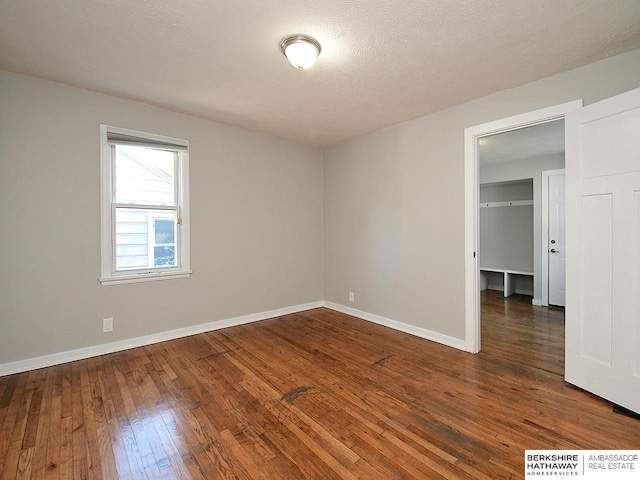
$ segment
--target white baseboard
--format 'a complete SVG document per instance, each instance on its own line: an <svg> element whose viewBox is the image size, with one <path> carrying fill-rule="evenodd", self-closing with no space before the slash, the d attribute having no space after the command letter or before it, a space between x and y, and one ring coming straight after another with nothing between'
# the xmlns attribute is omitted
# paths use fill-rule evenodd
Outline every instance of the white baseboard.
<svg viewBox="0 0 640 480"><path fill-rule="evenodd" d="M540 299L533 298L532 301L532 305L537 306L543 306L542 300Z"/></svg>
<svg viewBox="0 0 640 480"><path fill-rule="evenodd" d="M461 350L466 351L466 344L464 340L452 337L411 325L369 313L339 304L324 301L324 305L328 308L372 322L381 325L410 334Z"/></svg>
<svg viewBox="0 0 640 480"><path fill-rule="evenodd" d="M516 288L515 293L524 295L531 296L533 297L534 293L532 290L526 289L517 289Z"/></svg>
<svg viewBox="0 0 640 480"><path fill-rule="evenodd" d="M197 334L268 319L280 316L321 307L325 307L381 325L461 350L466 351L465 341L425 329L331 302L318 301L310 303L288 307L187 327L104 344L81 348L8 363L0 364L0 376L8 375L70 362L144 346Z"/></svg>
<svg viewBox="0 0 640 480"><path fill-rule="evenodd" d="M534 294L533 290L515 288L515 293L529 296L533 296ZM495 285L488 285L487 289L491 290L504 292L504 287L500 285L501 286Z"/></svg>
<svg viewBox="0 0 640 480"><path fill-rule="evenodd" d="M253 314L191 326L119 341L61 352L23 360L0 364L0 376L8 375L51 366L134 348L174 339L267 319L320 307L325 306L325 302L319 301L310 303L277 309Z"/></svg>

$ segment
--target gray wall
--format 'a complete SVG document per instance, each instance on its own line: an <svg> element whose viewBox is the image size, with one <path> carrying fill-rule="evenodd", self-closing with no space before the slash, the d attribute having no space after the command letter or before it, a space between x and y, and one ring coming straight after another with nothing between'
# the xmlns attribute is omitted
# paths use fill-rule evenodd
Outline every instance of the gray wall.
<svg viewBox="0 0 640 480"><path fill-rule="evenodd" d="M322 150L289 142L144 105L25 76L0 71L0 143L3 153L0 162L0 246L0 364L189 326L323 300L322 189ZM190 140L191 220L191 264L194 274L188 279L110 286L100 286L99 125L103 123ZM102 334L103 317L114 317L114 333Z"/></svg>
<svg viewBox="0 0 640 480"><path fill-rule="evenodd" d="M323 151L129 101L0 71L0 217L4 223L0 231L0 364L324 299L463 340L464 336L464 128L582 97L590 103L640 86L640 50L467 103L349 141ZM100 270L99 181L99 123L108 124L191 140L191 263L194 273L189 279L102 287L98 281ZM111 334L100 333L103 317L114 317L115 329ZM348 291L355 291L355 303L348 304Z"/></svg>
<svg viewBox="0 0 640 480"><path fill-rule="evenodd" d="M325 300L353 307L367 312L460 339L465 335L464 304L464 128L581 98L588 104L640 86L640 51L636 50L591 65L469 102L336 145L326 151L324 174ZM355 292L355 303L348 303L348 291Z"/></svg>

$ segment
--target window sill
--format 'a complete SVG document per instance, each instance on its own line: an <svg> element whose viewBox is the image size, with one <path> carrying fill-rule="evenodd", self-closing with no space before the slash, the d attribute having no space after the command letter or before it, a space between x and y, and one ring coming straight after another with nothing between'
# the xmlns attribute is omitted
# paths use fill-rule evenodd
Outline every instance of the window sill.
<svg viewBox="0 0 640 480"><path fill-rule="evenodd" d="M192 270L182 270L174 272L164 272L126 275L122 275L110 277L100 277L100 282L103 286L124 284L145 282L183 278L187 278L192 274Z"/></svg>

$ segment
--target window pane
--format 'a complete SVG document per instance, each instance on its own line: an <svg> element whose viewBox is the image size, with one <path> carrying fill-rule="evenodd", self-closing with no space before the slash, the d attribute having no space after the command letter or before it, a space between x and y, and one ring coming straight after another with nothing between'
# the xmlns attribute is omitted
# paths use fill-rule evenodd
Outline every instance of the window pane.
<svg viewBox="0 0 640 480"><path fill-rule="evenodd" d="M154 266L175 266L175 246L156 246L154 249Z"/></svg>
<svg viewBox="0 0 640 480"><path fill-rule="evenodd" d="M176 210L116 208L115 230L116 264L116 271L135 269L143 269L156 267L177 266L175 251L176 225Z"/></svg>
<svg viewBox="0 0 640 480"><path fill-rule="evenodd" d="M142 256L146 257L148 254L148 249L146 243L137 245L133 244L127 244L121 245L116 247L116 256L120 258L127 256L127 255L132 256Z"/></svg>
<svg viewBox="0 0 640 480"><path fill-rule="evenodd" d="M155 241L156 245L163 244L175 244L175 223L173 219L156 219L155 224Z"/></svg>
<svg viewBox="0 0 640 480"><path fill-rule="evenodd" d="M164 218L155 217L153 223L155 244L154 249L154 266L176 266L175 251L175 217L167 218L165 213Z"/></svg>
<svg viewBox="0 0 640 480"><path fill-rule="evenodd" d="M116 209L116 230L115 234L116 252L116 270L130 269L135 268L143 268L147 267L149 263L148 246L148 214L146 210Z"/></svg>
<svg viewBox="0 0 640 480"><path fill-rule="evenodd" d="M162 205L175 206L175 160L176 156L174 152L138 146L126 146L118 145L114 147L116 151L115 180L115 203Z"/></svg>

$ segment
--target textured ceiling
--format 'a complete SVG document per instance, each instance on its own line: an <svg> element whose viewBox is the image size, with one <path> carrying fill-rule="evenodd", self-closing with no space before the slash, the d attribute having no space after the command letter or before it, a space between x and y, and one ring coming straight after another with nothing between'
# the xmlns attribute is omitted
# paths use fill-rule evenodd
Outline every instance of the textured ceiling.
<svg viewBox="0 0 640 480"><path fill-rule="evenodd" d="M640 2L636 0L352 0L143 0L0 0L0 68L132 99L309 144L325 147L349 138L640 47ZM287 34L306 33L322 42L322 54L312 70L297 71L289 65L278 46Z"/></svg>
<svg viewBox="0 0 640 480"><path fill-rule="evenodd" d="M479 157L480 165L487 165L512 161L516 161L556 154L563 154L565 150L564 120L557 120L537 125L518 129L485 137L479 138Z"/></svg>

